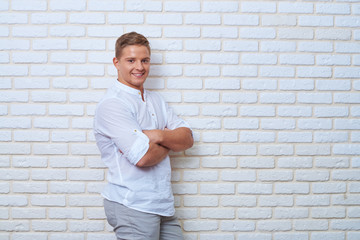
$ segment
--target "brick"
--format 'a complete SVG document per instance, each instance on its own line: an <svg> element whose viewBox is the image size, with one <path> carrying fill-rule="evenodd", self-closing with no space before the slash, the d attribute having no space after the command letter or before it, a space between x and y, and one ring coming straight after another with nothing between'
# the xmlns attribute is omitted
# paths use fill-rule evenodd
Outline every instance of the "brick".
<svg viewBox="0 0 360 240"><path fill-rule="evenodd" d="M278 135L278 142L283 143L311 143L313 140L313 136L311 132L280 132Z"/></svg>
<svg viewBox="0 0 360 240"><path fill-rule="evenodd" d="M259 16L253 15L240 15L228 14L223 16L223 21L225 25L238 26L258 26L259 24Z"/></svg>
<svg viewBox="0 0 360 240"><path fill-rule="evenodd" d="M257 222L257 226L259 230L264 231L288 231L292 229L292 225L291 222L287 221L277 220L269 221L263 220L261 220Z"/></svg>
<svg viewBox="0 0 360 240"><path fill-rule="evenodd" d="M259 240L270 240L272 239L272 235L271 234L261 233L242 233L238 234L238 236L240 239ZM248 231L250 230L245 230Z"/></svg>
<svg viewBox="0 0 360 240"><path fill-rule="evenodd" d="M295 220L294 224L294 228L295 230L304 231L323 231L328 230L328 226L329 222L326 220Z"/></svg>
<svg viewBox="0 0 360 240"><path fill-rule="evenodd" d="M6 232L4 231L12 232L10 231L24 232L28 232L30 229L30 221L26 220L20 221L22 220L17 220L19 221L4 221L0 226L0 230Z"/></svg>
<svg viewBox="0 0 360 240"><path fill-rule="evenodd" d="M307 209L303 209L299 208L300 209L280 208L276 208L275 211L274 215L276 218L283 219L294 219L307 218L309 214Z"/></svg>
<svg viewBox="0 0 360 240"><path fill-rule="evenodd" d="M46 218L46 213L45 209L35 208L26 208L28 209L20 208L13 208L12 211L12 215L13 219L42 219Z"/></svg>
<svg viewBox="0 0 360 240"><path fill-rule="evenodd" d="M2 12L1 16L0 17L0 23L3 24L24 24L28 23L28 17L26 13L12 13L7 12L7 13Z"/></svg>
<svg viewBox="0 0 360 240"><path fill-rule="evenodd" d="M214 207L218 206L218 199L217 197L207 196L184 196L184 206L189 207Z"/></svg>
<svg viewBox="0 0 360 240"><path fill-rule="evenodd" d="M292 207L294 203L293 198L292 196L275 196L277 197L271 196L260 196L259 199L259 205L263 207ZM283 218L291 218L291 216L294 218L298 217L299 218L303 218L299 216L307 215L307 211L305 209L305 211L294 209L294 213L293 214L289 213L289 210L286 211L290 216L283 216ZM283 213L276 212L276 208L274 217L277 218L282 218L281 215L287 215ZM281 210L282 209L278 210L281 211Z"/></svg>
<svg viewBox="0 0 360 240"><path fill-rule="evenodd" d="M297 20L296 16L274 15L266 15L262 16L262 26L296 26L297 22ZM258 2L257 4L256 2L255 4L259 6Z"/></svg>
<svg viewBox="0 0 360 240"><path fill-rule="evenodd" d="M297 39L302 40L312 40L314 37L314 30L309 28L279 28L278 31L278 37L281 39L288 39L293 40ZM317 42L313 42L311 43L315 43Z"/></svg>
<svg viewBox="0 0 360 240"><path fill-rule="evenodd" d="M221 205L227 207L252 207L256 206L256 197L254 196L245 196L241 197L237 196L223 196L221 199Z"/></svg>
<svg viewBox="0 0 360 240"><path fill-rule="evenodd" d="M33 49L36 50L66 50L68 46L67 41L68 40L62 39L36 39L34 40L33 41Z"/></svg>
<svg viewBox="0 0 360 240"><path fill-rule="evenodd" d="M347 142L348 138L348 134L345 132L316 132L318 133L314 133L314 141L320 143L327 143L332 142L336 143L343 142Z"/></svg>
<svg viewBox="0 0 360 240"><path fill-rule="evenodd" d="M207 184L204 183L200 184L200 193L203 194L213 194L217 195L224 194L234 194L235 192L235 185L233 184L228 183L218 184Z"/></svg>
<svg viewBox="0 0 360 240"><path fill-rule="evenodd" d="M102 207L103 205L103 197L97 195L95 196L87 195L83 196L75 195L73 196L69 196L68 205L72 207Z"/></svg>
<svg viewBox="0 0 360 240"><path fill-rule="evenodd" d="M294 77L295 75L295 68L293 67L285 67L271 66L273 67L267 66L263 66L261 67L260 68L260 76L263 77L280 77L278 78L287 77Z"/></svg>
<svg viewBox="0 0 360 240"><path fill-rule="evenodd" d="M299 16L298 22L299 20L299 26L308 27L330 27L334 26L334 24L333 17L331 16Z"/></svg>
<svg viewBox="0 0 360 240"><path fill-rule="evenodd" d="M332 4L318 3L320 4L316 4L316 13L321 14L328 14L335 15L339 14L342 15L346 15L350 14L351 9L349 4Z"/></svg>
<svg viewBox="0 0 360 240"><path fill-rule="evenodd" d="M241 107L240 108L240 114L241 116L252 117L268 117L275 116L275 108L271 106L243 106Z"/></svg>
<svg viewBox="0 0 360 240"><path fill-rule="evenodd" d="M286 145L278 144L276 145L262 145L259 147L259 151L260 155L265 156L275 156L292 155L294 152L294 150L292 146L290 145Z"/></svg>
<svg viewBox="0 0 360 240"><path fill-rule="evenodd" d="M281 168L311 168L312 166L312 158L310 157L282 157L278 159L278 166Z"/></svg>
<svg viewBox="0 0 360 240"><path fill-rule="evenodd" d="M134 0L136 1L126 2L126 9L129 11L148 12L158 12L162 11L162 3L158 1L144 1Z"/></svg>
<svg viewBox="0 0 360 240"><path fill-rule="evenodd" d="M278 119L262 119L261 122L261 128L264 129L272 130L291 129L295 129L295 121L290 119L286 119L282 120Z"/></svg>
<svg viewBox="0 0 360 240"><path fill-rule="evenodd" d="M206 12L221 12L226 13L233 12L237 12L239 7L237 2L231 1L205 1L203 4L203 11Z"/></svg>
<svg viewBox="0 0 360 240"><path fill-rule="evenodd" d="M272 194L273 192L272 187L273 189L272 184L251 183L250 183L241 183L237 185L237 193L242 194L256 194L265 195Z"/></svg>
<svg viewBox="0 0 360 240"><path fill-rule="evenodd" d="M319 145L300 145L296 147L296 154L300 155L301 156L305 156L310 155L308 156L321 155L330 155L330 146L328 145L323 145L317 144Z"/></svg>
<svg viewBox="0 0 360 240"><path fill-rule="evenodd" d="M220 132L222 133L216 132L204 132L202 136L203 143L204 142L210 142L208 143L215 142L237 142L238 140L237 133L235 132Z"/></svg>
<svg viewBox="0 0 360 240"><path fill-rule="evenodd" d="M223 66L222 69L223 76L230 77L256 77L258 74L258 70L257 66L245 66L247 65L241 66L234 66L228 65L230 66Z"/></svg>
<svg viewBox="0 0 360 240"><path fill-rule="evenodd" d="M92 13L85 12L81 13L71 13L69 16L69 23L80 24L104 24L105 22L105 15L102 13ZM109 14L109 23L112 24L118 24L121 22L115 22L113 21L114 17L114 15Z"/></svg>
<svg viewBox="0 0 360 240"><path fill-rule="evenodd" d="M316 117L345 117L349 115L349 111L347 107L315 107L314 111Z"/></svg>
<svg viewBox="0 0 360 240"><path fill-rule="evenodd" d="M70 46L71 50L105 50L105 40L99 39L72 39L70 42Z"/></svg>
<svg viewBox="0 0 360 240"><path fill-rule="evenodd" d="M202 160L202 164L201 162L202 167L207 168L234 168L237 166L237 162L235 157L225 157L217 158L207 157L203 157Z"/></svg>
<svg viewBox="0 0 360 240"><path fill-rule="evenodd" d="M272 65L277 63L277 56L274 54L242 54L241 56L241 60L243 64L257 64Z"/></svg>
<svg viewBox="0 0 360 240"><path fill-rule="evenodd" d="M224 92L222 96L222 101L225 103L256 103L257 101L257 95L254 93L242 93L234 92L232 93L228 92ZM215 85L215 83L222 83L222 81L212 81L210 82L215 82L210 84L212 85ZM207 81L205 83L205 87L208 86ZM231 83L237 82L235 81L228 81ZM231 84L234 85L236 84Z"/></svg>
<svg viewBox="0 0 360 240"><path fill-rule="evenodd" d="M267 132L261 133L249 131L241 131L240 134L240 142L251 143L259 143L274 142L275 140L275 133L271 132Z"/></svg>
<svg viewBox="0 0 360 240"><path fill-rule="evenodd" d="M200 28L198 27L183 27L179 26L177 27L165 27L164 30L164 35L165 37L174 38L195 38L200 37Z"/></svg>
<svg viewBox="0 0 360 240"><path fill-rule="evenodd" d="M241 158L239 163L240 167L245 168L265 169L268 168L274 168L274 159L272 158L261 158L255 157L257 158L251 157L244 157L242 158Z"/></svg>
<svg viewBox="0 0 360 240"><path fill-rule="evenodd" d="M184 223L183 227L185 231L196 231L194 232L203 231L213 231L218 229L218 225L217 221L211 220L200 221L186 220Z"/></svg>
<svg viewBox="0 0 360 240"><path fill-rule="evenodd" d="M204 14L200 13L198 14L187 14L185 17L184 22L189 25L210 25L217 25L221 23L221 16L217 14Z"/></svg>
<svg viewBox="0 0 360 240"><path fill-rule="evenodd" d="M275 29L271 28L246 28L246 27L240 29L240 37L246 39L275 39L276 35L276 33Z"/></svg>
<svg viewBox="0 0 360 240"><path fill-rule="evenodd" d="M303 130L318 129L331 129L332 127L332 121L329 121L329 119L299 119L298 124L299 128Z"/></svg>
<svg viewBox="0 0 360 240"><path fill-rule="evenodd" d="M278 4L278 12L281 13L313 13L313 4L311 3L294 3L286 2L282 2Z"/></svg>
<svg viewBox="0 0 360 240"><path fill-rule="evenodd" d="M12 160L12 163L15 168L28 168L32 167L39 168L43 168L47 167L47 159L46 157L42 157L36 156L38 157L24 156L14 156Z"/></svg>
<svg viewBox="0 0 360 240"><path fill-rule="evenodd" d="M31 198L31 204L34 206L55 206L64 207L65 205L65 196L61 195L54 196L36 195L32 195Z"/></svg>
<svg viewBox="0 0 360 240"><path fill-rule="evenodd" d="M208 156L214 155L218 155L220 151L218 145L204 145L198 146L200 145L195 145L190 149L186 150L185 153L191 155L200 155L198 156L205 155L203 156L210 155Z"/></svg>
<svg viewBox="0 0 360 240"><path fill-rule="evenodd" d="M268 219L272 217L272 212L270 208L240 208L242 209L238 209L237 214L243 219Z"/></svg>
<svg viewBox="0 0 360 240"><path fill-rule="evenodd" d="M351 43L347 42L345 43L339 43L335 44L335 51L341 53L360 53L360 44L356 43Z"/></svg>
<svg viewBox="0 0 360 240"><path fill-rule="evenodd" d="M335 26L340 27L350 27L355 28L360 26L360 25L359 21L360 17L354 16L336 16L335 19Z"/></svg>
<svg viewBox="0 0 360 240"><path fill-rule="evenodd" d="M238 79L223 79L212 78L208 79L205 79L205 85L204 83L205 89L223 89L221 90L230 89L240 89L240 80ZM224 98L225 93L224 93L222 98L224 102L228 102L230 100L225 100L225 96ZM228 97L232 94L226 96L228 96ZM236 94L235 92L234 94ZM244 93L243 95L245 95Z"/></svg>
<svg viewBox="0 0 360 240"><path fill-rule="evenodd" d="M314 196L297 196L296 199L296 204L299 206L317 206L315 207L324 206L329 206L330 202L330 200L329 196L325 195L316 195Z"/></svg>
<svg viewBox="0 0 360 240"><path fill-rule="evenodd" d="M249 2L242 2L241 5L241 12L250 13L275 13L276 11L276 3L268 2L253 2L247 1Z"/></svg>
<svg viewBox="0 0 360 240"><path fill-rule="evenodd" d="M282 41L268 41L264 40L266 41L261 41L260 46L261 46L261 50L265 52L295 52L296 50L296 45L294 42Z"/></svg>
<svg viewBox="0 0 360 240"><path fill-rule="evenodd" d="M242 88L248 90L273 90L277 89L277 81L273 80L265 79L243 79L242 82Z"/></svg>
<svg viewBox="0 0 360 240"><path fill-rule="evenodd" d="M259 120L257 119L240 119L236 118L236 119L229 118L225 118L224 121L224 125L225 129L258 129L259 125Z"/></svg>
<svg viewBox="0 0 360 240"><path fill-rule="evenodd" d="M349 159L345 157L319 157L315 158L315 166L321 168L345 168L349 167Z"/></svg>
<svg viewBox="0 0 360 240"><path fill-rule="evenodd" d="M28 74L28 66L18 65L0 65L0 76L27 76Z"/></svg>
<svg viewBox="0 0 360 240"><path fill-rule="evenodd" d="M276 183L275 186L275 193L280 194L309 194L310 190L310 184L306 183Z"/></svg>
<svg viewBox="0 0 360 240"><path fill-rule="evenodd" d="M321 40L350 40L351 38L351 31L350 31L346 29L317 29L315 33L316 37L316 39Z"/></svg>
<svg viewBox="0 0 360 240"><path fill-rule="evenodd" d="M279 59L280 64L293 65L314 65L315 63L315 57L312 55L306 55L288 54L282 54L284 55L280 55L280 61Z"/></svg>
<svg viewBox="0 0 360 240"><path fill-rule="evenodd" d="M39 12L41 13L32 13L31 16L31 23L36 24L64 24L66 21L66 14L64 13L53 13L55 12L47 13L43 13Z"/></svg>
<svg viewBox="0 0 360 240"><path fill-rule="evenodd" d="M48 33L47 32L47 27L41 26L29 26L25 27L19 26L14 26L12 30L13 36L16 37L38 38L43 37L47 37Z"/></svg>
<svg viewBox="0 0 360 240"><path fill-rule="evenodd" d="M83 209L81 208L65 208L67 209L61 208L53 208L49 209L49 218L52 219L82 219L84 214L83 213Z"/></svg>
<svg viewBox="0 0 360 240"><path fill-rule="evenodd" d="M334 74L335 78L341 78L339 79L348 78L359 78L360 74L359 72L359 68L355 67L336 67L334 70Z"/></svg>
<svg viewBox="0 0 360 240"><path fill-rule="evenodd" d="M308 240L308 233L283 233L279 232L281 233L275 233L274 236L274 240L284 240L288 239L299 240Z"/></svg>
<svg viewBox="0 0 360 240"><path fill-rule="evenodd" d="M249 182L247 181L254 182L256 179L256 175L254 170L250 170L234 171L229 170L225 171L222 171L221 178L221 180L225 181L236 182Z"/></svg>
<svg viewBox="0 0 360 240"><path fill-rule="evenodd" d="M257 152L256 146L244 145L223 145L222 150L222 154L226 156L254 156L258 153Z"/></svg>
<svg viewBox="0 0 360 240"><path fill-rule="evenodd" d="M234 209L227 209L229 208L224 209L218 208L220 209L206 208L202 208L200 213L200 217L202 218L209 219L234 219L235 217L235 213Z"/></svg>
<svg viewBox="0 0 360 240"><path fill-rule="evenodd" d="M332 97L330 94L326 93L302 93L298 94L298 101L299 103L316 104L328 104L332 103Z"/></svg>
<svg viewBox="0 0 360 240"><path fill-rule="evenodd" d="M230 51L247 52L255 52L259 50L258 43L255 41L240 41L230 40L228 41L224 41L223 46L224 51Z"/></svg>
<svg viewBox="0 0 360 240"><path fill-rule="evenodd" d="M269 104L294 104L296 99L295 94L291 93L261 93L260 96L260 103Z"/></svg>
<svg viewBox="0 0 360 240"><path fill-rule="evenodd" d="M50 9L54 11L84 11L86 8L86 1L82 0L78 1L75 3L74 3L70 0L65 0L60 2L55 0L51 0L50 3Z"/></svg>
<svg viewBox="0 0 360 240"><path fill-rule="evenodd" d="M167 12L200 12L200 8L201 6L200 2L193 1L187 2L179 1L176 1L172 2L165 2L164 5L164 10Z"/></svg>
<svg viewBox="0 0 360 240"><path fill-rule="evenodd" d="M272 173L263 171L258 175L259 180L264 181L290 181L293 179L292 172L288 171L281 170L283 171L274 171L270 172Z"/></svg>
<svg viewBox="0 0 360 240"><path fill-rule="evenodd" d="M47 2L43 0L33 0L29 1L21 0L14 0L11 5L13 10L22 11L43 11L47 10Z"/></svg>

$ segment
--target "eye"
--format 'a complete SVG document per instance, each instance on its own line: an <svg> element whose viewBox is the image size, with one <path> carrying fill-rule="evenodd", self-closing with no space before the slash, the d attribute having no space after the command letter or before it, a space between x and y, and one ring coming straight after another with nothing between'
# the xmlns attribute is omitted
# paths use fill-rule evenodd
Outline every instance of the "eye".
<svg viewBox="0 0 360 240"><path fill-rule="evenodd" d="M135 61L133 59L129 59L127 60L129 63L133 63Z"/></svg>
<svg viewBox="0 0 360 240"><path fill-rule="evenodd" d="M149 59L145 59L141 61L144 63L149 63L151 61Z"/></svg>

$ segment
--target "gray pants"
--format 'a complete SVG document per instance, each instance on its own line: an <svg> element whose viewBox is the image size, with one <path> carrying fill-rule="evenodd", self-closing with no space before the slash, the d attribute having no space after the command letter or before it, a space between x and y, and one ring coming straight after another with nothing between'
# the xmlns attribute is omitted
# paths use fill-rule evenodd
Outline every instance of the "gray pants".
<svg viewBox="0 0 360 240"><path fill-rule="evenodd" d="M118 240L183 240L183 238L180 224L175 216L169 217L165 217L153 214L141 212L128 208L121 204L104 199L104 205L105 213L107 217L107 220L112 227L114 227L114 231Z"/></svg>

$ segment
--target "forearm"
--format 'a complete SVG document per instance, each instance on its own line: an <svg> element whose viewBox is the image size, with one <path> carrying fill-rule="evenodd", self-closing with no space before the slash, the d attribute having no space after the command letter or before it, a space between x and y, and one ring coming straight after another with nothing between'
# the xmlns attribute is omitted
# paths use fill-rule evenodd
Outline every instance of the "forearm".
<svg viewBox="0 0 360 240"><path fill-rule="evenodd" d="M183 151L193 146L193 138L192 133L190 129L185 127L181 127L173 130L156 130L144 131L144 132L150 139L150 141L152 141L171 150L176 152Z"/></svg>
<svg viewBox="0 0 360 240"><path fill-rule="evenodd" d="M161 162L167 155L169 151L170 150L165 147L160 145L153 142L150 142L149 144L149 148L147 152L139 161L136 165L136 166L141 167L150 167L155 165Z"/></svg>

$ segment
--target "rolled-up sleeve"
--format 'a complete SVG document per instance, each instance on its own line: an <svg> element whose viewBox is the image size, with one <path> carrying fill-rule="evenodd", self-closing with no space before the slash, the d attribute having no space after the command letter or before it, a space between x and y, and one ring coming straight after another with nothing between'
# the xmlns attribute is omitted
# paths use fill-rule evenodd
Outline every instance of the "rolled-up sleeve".
<svg viewBox="0 0 360 240"><path fill-rule="evenodd" d="M149 148L149 138L143 133L141 128L137 122L136 117L127 104L115 98L105 100L99 104L95 117L95 128L98 133L112 140L113 146L99 146L101 152L103 147L106 148L110 147L117 148L116 150L121 152L130 163L136 165L141 158L145 155Z"/></svg>

